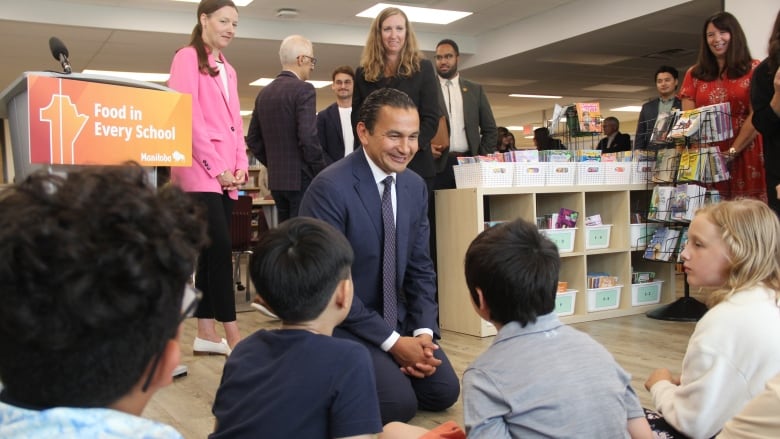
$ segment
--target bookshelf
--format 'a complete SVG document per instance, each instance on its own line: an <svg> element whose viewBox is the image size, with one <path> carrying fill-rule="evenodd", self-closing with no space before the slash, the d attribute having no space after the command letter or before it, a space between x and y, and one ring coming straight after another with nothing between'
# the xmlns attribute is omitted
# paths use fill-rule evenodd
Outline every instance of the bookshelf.
<svg viewBox="0 0 780 439"><path fill-rule="evenodd" d="M640 260L633 257L630 229L631 206L648 191L645 184L625 185L596 185L453 189L435 191L439 306L441 328L480 337L495 335L496 331L491 324L479 318L474 311L465 281L463 263L466 251L472 240L483 230L485 221L504 221L519 218L534 222L537 216L558 212L561 207L577 210L581 217L600 213L604 224L612 224L608 248L587 249L584 222L579 223L574 233L573 251L561 254L560 280L567 281L570 289L577 289L572 314L561 318L567 324L644 313L659 305L632 306L631 270L655 271L657 280L662 280L661 303L671 303L675 297L674 270L672 265ZM604 271L618 276L622 285L619 290L619 304L616 309L588 312L587 272Z"/></svg>

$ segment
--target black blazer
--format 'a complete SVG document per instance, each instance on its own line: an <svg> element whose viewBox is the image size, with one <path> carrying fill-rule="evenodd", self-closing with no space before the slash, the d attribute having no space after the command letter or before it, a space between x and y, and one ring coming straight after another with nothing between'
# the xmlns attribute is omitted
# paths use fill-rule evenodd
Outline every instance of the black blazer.
<svg viewBox="0 0 780 439"><path fill-rule="evenodd" d="M637 130L635 136L635 149L645 149L648 147L655 122L658 116L658 109L660 98L656 98L643 104L638 120ZM682 107L681 100L675 96L672 108L681 109Z"/></svg>
<svg viewBox="0 0 780 439"><path fill-rule="evenodd" d="M421 70L408 78L395 77L389 78L381 78L376 82L366 82L362 66L356 69L352 108L352 123L353 131L356 130L357 120L363 100L372 92L378 89L390 87L404 92L410 97L417 107L420 119L419 149L410 163L407 167L425 178L433 178L436 173L433 157L431 153L430 142L437 130L440 116L442 115L439 101L441 93L440 86L432 64L429 60L423 59L421 63ZM355 132L356 147L360 143L356 132Z"/></svg>
<svg viewBox="0 0 780 439"><path fill-rule="evenodd" d="M328 165L344 157L345 153L344 141L338 104L334 103L325 109L317 114L317 132L320 144L325 154L325 159Z"/></svg>
<svg viewBox="0 0 780 439"><path fill-rule="evenodd" d="M611 145L607 145L608 137L605 137L600 140L597 147L598 150L602 150L602 152L608 152L631 151L631 141L629 135L618 131Z"/></svg>

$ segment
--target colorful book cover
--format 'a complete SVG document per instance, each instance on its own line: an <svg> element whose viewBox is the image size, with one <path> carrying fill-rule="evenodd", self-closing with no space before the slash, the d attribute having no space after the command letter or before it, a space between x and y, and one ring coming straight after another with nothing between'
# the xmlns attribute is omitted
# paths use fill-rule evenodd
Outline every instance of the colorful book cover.
<svg viewBox="0 0 780 439"><path fill-rule="evenodd" d="M697 149L690 148L685 150L680 154L680 158L677 177L678 181L685 182L689 182L698 181L700 177L699 171L700 165L700 151Z"/></svg>
<svg viewBox="0 0 780 439"><path fill-rule="evenodd" d="M599 103L595 103L577 103L575 104L579 125L579 132L602 132L601 121L601 116Z"/></svg>
<svg viewBox="0 0 780 439"><path fill-rule="evenodd" d="M665 145L673 142L668 137L671 128L679 112L676 111L672 112L667 112L659 114L656 120L651 134L650 141L650 145Z"/></svg>
<svg viewBox="0 0 780 439"><path fill-rule="evenodd" d="M555 226L555 228L572 228L576 227L577 220L579 215L577 211L565 208L561 208L559 211Z"/></svg>
<svg viewBox="0 0 780 439"><path fill-rule="evenodd" d="M643 255L644 259L651 260L660 260L663 248L664 242L664 238L668 229L665 227L660 227L655 230L652 237L650 241L647 246Z"/></svg>

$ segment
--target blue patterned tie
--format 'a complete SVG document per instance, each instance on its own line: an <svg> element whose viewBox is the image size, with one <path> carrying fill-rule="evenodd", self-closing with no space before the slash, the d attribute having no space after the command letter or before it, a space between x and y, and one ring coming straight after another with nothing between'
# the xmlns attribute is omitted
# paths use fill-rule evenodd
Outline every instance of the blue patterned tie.
<svg viewBox="0 0 780 439"><path fill-rule="evenodd" d="M388 176L383 180L384 188L382 199L382 211L384 238L383 249L383 267L382 271L383 277L383 316L385 321L391 328L395 329L397 324L397 300L396 277L396 229L393 211L391 193L393 181L393 176Z"/></svg>

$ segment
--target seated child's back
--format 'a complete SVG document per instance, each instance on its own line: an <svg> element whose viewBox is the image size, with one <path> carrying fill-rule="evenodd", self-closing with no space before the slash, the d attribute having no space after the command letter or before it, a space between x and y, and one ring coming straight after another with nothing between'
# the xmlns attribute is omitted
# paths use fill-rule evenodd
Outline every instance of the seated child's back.
<svg viewBox="0 0 780 439"><path fill-rule="evenodd" d="M355 342L330 337L334 328L345 318L351 306L353 294L350 272L353 256L350 245L340 233L324 222L309 218L293 218L267 233L260 241L250 263L251 277L261 299L283 322L280 330L260 330L240 342L227 360L213 408L218 424L211 438L261 437L266 438L334 438L375 434L382 431L372 363L367 348Z"/></svg>
<svg viewBox="0 0 780 439"><path fill-rule="evenodd" d="M616 362L608 351L587 335L561 323L554 311L560 261L557 247L537 230L536 226L521 219L484 230L471 244L466 254L465 272L468 288L478 314L495 325L499 331L493 343L464 373L463 384L465 426L469 438L523 437L583 438L649 437L650 431L638 399L630 384L630 377Z"/></svg>

